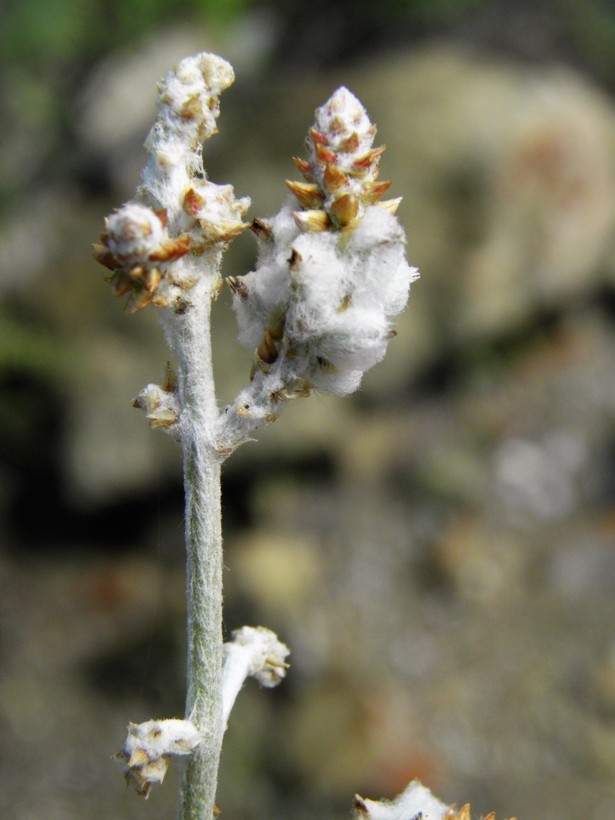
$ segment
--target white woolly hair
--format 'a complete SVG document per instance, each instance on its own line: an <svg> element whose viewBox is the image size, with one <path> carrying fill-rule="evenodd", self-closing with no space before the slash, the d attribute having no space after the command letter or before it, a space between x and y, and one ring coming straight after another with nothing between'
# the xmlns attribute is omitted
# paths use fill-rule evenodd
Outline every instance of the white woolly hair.
<svg viewBox="0 0 615 820"><path fill-rule="evenodd" d="M261 241L257 269L242 278L243 290L234 297L241 343L250 348L258 345L273 316L285 315L285 333L290 346L302 352L293 364L294 378L308 377L313 385L327 392L346 394L358 388L362 373L383 359L390 335L391 321L406 305L410 284L419 273L405 262L405 233L394 216L377 206L368 207L362 220L349 237L337 232L303 233L297 229L291 214L292 203L287 203L270 223L272 236ZM318 367L317 360L323 360L334 366L329 370Z"/></svg>

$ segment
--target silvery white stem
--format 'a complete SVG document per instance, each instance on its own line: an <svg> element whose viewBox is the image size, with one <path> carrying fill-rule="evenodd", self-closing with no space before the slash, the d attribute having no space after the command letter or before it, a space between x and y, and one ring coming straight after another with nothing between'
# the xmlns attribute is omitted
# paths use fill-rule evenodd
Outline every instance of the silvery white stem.
<svg viewBox="0 0 615 820"><path fill-rule="evenodd" d="M209 277L203 276L201 266L201 278L191 291L191 305L182 315L169 311L163 319L167 338L177 357L181 440L183 449L187 567L188 653L186 718L193 722L204 739L187 764L182 792L182 820L209 820L213 815L219 762L223 733L221 677L222 663L222 546L220 492L220 459L212 436L218 416L213 377L210 332L210 311L213 292L218 278L216 266Z"/></svg>
<svg viewBox="0 0 615 820"><path fill-rule="evenodd" d="M186 820L210 820L213 814L223 730L221 682L222 656L222 555L220 501L220 458L215 440L218 416L213 377L210 332L210 304L220 288L219 264L225 247L245 226L241 219L250 201L235 198L231 185L218 186L206 179L202 158L203 142L215 133L220 93L234 81L233 68L219 56L205 53L184 59L160 83L156 119L145 144L149 155L137 201L127 203L107 218L100 245L95 246L95 257L114 273L111 280L116 296L128 295L127 311L134 312L153 304L160 309L167 340L177 359L177 387L148 385L135 402L145 411L152 427L162 428L181 441L183 453L187 560L188 668L186 715L202 739L187 765L182 793L182 817ZM135 781L142 794L146 784L162 780L166 766L162 756L148 762L147 778Z"/></svg>

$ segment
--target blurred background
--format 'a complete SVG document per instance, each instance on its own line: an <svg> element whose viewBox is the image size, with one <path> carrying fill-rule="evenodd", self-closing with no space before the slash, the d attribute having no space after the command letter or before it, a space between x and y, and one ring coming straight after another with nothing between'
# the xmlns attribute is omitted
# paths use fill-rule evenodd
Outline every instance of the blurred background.
<svg viewBox="0 0 615 820"><path fill-rule="evenodd" d="M615 10L606 0L311 0L27 0L5 0L0 7L0 398L0 816L16 820L174 817L178 766L145 803L126 790L113 755L122 745L127 722L183 713L185 618L180 452L174 442L149 429L130 401L147 382L162 380L167 355L154 310L127 318L90 255L106 213L133 195L145 157L142 144L152 120L157 81L179 58L201 50L217 51L236 66L237 83L223 95L220 134L206 146L209 178L252 197L251 218L277 211L316 108L342 83L360 96L387 146L381 178L393 178L411 261L422 271L385 362L367 374L362 391L350 399L314 398L290 404L280 420L226 462L224 481L226 629L260 623L276 630L292 650L292 670L281 688L265 692L248 683L232 716L224 751L219 799L224 818L318 820L348 817L353 793L390 798L417 776L447 802L470 802L477 814L497 809L498 817L607 820L615 797L615 424L615 241ZM215 307L220 404L231 400L247 378L251 355L238 347L227 293ZM254 239L246 234L226 257L226 274L246 273L254 259Z"/></svg>

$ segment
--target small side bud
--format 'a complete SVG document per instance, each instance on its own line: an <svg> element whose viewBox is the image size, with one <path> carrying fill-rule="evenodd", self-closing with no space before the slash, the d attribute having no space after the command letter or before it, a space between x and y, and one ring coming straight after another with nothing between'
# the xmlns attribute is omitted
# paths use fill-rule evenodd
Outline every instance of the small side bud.
<svg viewBox="0 0 615 820"><path fill-rule="evenodd" d="M263 627L253 627L245 626L233 632L233 641L224 644L223 681L223 715L225 726L237 696L246 678L252 675L263 687L270 688L277 686L285 677L288 666L286 659L290 652L287 646L280 641L275 633Z"/></svg>
<svg viewBox="0 0 615 820"><path fill-rule="evenodd" d="M138 795L147 799L154 784L163 782L171 755L185 756L191 754L200 743L202 738L195 726L189 721L178 719L168 719L166 720L152 720L139 724L129 724L127 737L123 749L115 755L116 759L123 763L125 768L124 774L128 785L133 785Z"/></svg>
<svg viewBox="0 0 615 820"><path fill-rule="evenodd" d="M108 217L105 222L105 229L102 239L103 243L114 256L123 261L147 260L154 253L168 240L168 235L160 219L152 209L139 203L127 203Z"/></svg>
<svg viewBox="0 0 615 820"><path fill-rule="evenodd" d="M178 400L173 387L148 384L133 401L133 407L144 411L152 429L162 429L172 434L176 432L180 412Z"/></svg>
<svg viewBox="0 0 615 820"><path fill-rule="evenodd" d="M170 281L169 265L187 254L192 249L192 240L185 234L174 237L169 236L166 225L166 217L161 211L157 212L145 205L130 201L106 218L100 244L94 245L94 258L114 273L109 280L116 296L130 295L125 310L132 314L152 304L167 306L173 303L181 289L192 288L196 281L187 278Z"/></svg>
<svg viewBox="0 0 615 820"><path fill-rule="evenodd" d="M202 250L224 246L249 226L241 220L251 203L248 197L236 199L231 185L216 185L206 180L193 179L191 184L184 197L183 210L197 222L200 229L193 232L193 243L197 249Z"/></svg>
<svg viewBox="0 0 615 820"><path fill-rule="evenodd" d="M250 662L248 668L248 674L256 678L261 685L267 688L275 687L285 678L288 665L285 660L290 653L289 648L281 642L273 631L263 627L253 627L245 626L233 632L233 643L225 645L227 660L234 647L241 648L242 653L250 655Z"/></svg>

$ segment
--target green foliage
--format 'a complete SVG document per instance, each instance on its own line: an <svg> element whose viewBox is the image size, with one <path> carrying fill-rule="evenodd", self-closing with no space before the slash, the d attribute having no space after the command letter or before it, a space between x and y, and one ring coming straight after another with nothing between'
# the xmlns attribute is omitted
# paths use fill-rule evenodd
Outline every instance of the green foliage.
<svg viewBox="0 0 615 820"><path fill-rule="evenodd" d="M31 0L25 3L14 0L6 5L1 16L3 35L3 55L2 62L23 61L32 62L39 65L47 61L70 57L81 48L93 7L89 7L81 0Z"/></svg>
<svg viewBox="0 0 615 820"><path fill-rule="evenodd" d="M587 3L579 4L573 0L558 0L562 7L562 11L569 23L574 35L574 43L581 54L601 76L605 77L612 84L615 80L613 73L613 56L615 52L615 15L612 3L607 0L593 0Z"/></svg>
<svg viewBox="0 0 615 820"><path fill-rule="evenodd" d="M37 326L28 326L14 316L9 305L0 306L0 323L2 330L0 337L0 373L13 371L46 378L50 376L59 377L65 374L70 365L72 354L69 345L62 343L53 329L44 330Z"/></svg>
<svg viewBox="0 0 615 820"><path fill-rule="evenodd" d="M388 0L383 5L391 18L407 19L434 24L443 24L452 23L467 13L485 5L489 0ZM364 3L369 3L369 0L363 0Z"/></svg>
<svg viewBox="0 0 615 820"><path fill-rule="evenodd" d="M39 65L59 62L64 64L89 53L99 54L167 21L198 17L204 18L213 26L227 24L248 7L250 0L104 0L27 0L9 0L0 12L3 45L0 63L9 64L14 61Z"/></svg>

